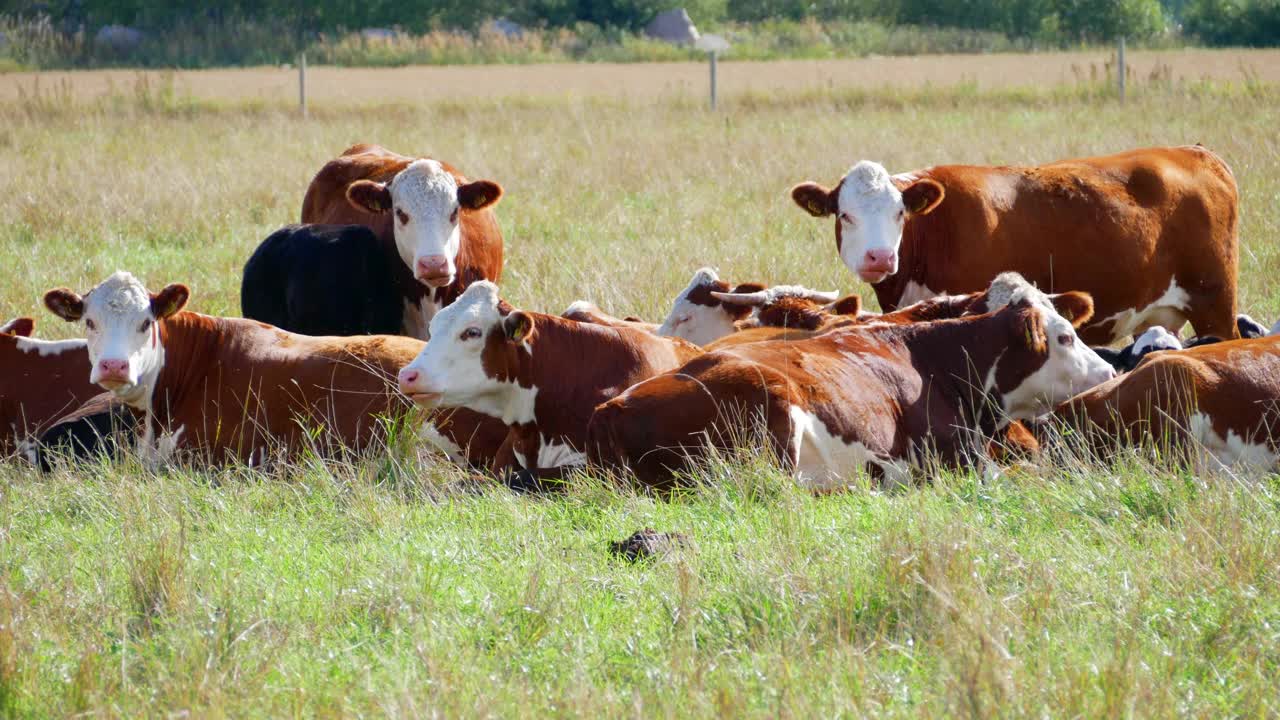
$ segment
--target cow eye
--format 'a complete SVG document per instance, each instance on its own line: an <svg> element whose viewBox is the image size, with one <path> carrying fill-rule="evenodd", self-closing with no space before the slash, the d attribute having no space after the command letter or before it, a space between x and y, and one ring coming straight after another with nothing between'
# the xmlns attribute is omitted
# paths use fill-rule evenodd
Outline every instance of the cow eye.
<svg viewBox="0 0 1280 720"><path fill-rule="evenodd" d="M903 222L905 218L905 210L900 210L898 214L898 220L899 222Z"/></svg>
<svg viewBox="0 0 1280 720"><path fill-rule="evenodd" d="M852 225L854 224L854 220L851 214L847 212L840 212L840 218L844 223Z"/></svg>
<svg viewBox="0 0 1280 720"><path fill-rule="evenodd" d="M468 327L461 333L461 339L465 341L479 338L482 334L479 328L473 327Z"/></svg>
<svg viewBox="0 0 1280 720"><path fill-rule="evenodd" d="M1073 335L1064 333L1058 336L1058 342L1060 345L1068 347L1072 345L1074 341Z"/></svg>
<svg viewBox="0 0 1280 720"><path fill-rule="evenodd" d="M85 322L86 324L86 328L90 331L96 331L96 325L93 320L87 318Z"/></svg>
<svg viewBox="0 0 1280 720"><path fill-rule="evenodd" d="M396 215L401 224L407 224L409 221L409 216L403 211L399 209L396 209Z"/></svg>
<svg viewBox="0 0 1280 720"><path fill-rule="evenodd" d="M459 209L455 208L452 212L450 218L450 222L454 224L458 223Z"/></svg>
<svg viewBox="0 0 1280 720"><path fill-rule="evenodd" d="M147 332L151 326L152 320L148 318L144 320L141 324L139 328L139 333Z"/></svg>

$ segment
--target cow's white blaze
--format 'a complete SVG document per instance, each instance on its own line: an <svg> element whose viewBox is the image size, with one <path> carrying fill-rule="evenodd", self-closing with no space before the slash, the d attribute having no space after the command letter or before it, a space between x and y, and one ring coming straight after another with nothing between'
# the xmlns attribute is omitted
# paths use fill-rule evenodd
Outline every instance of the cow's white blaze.
<svg viewBox="0 0 1280 720"><path fill-rule="evenodd" d="M853 475L873 463L883 471L885 486L905 484L910 474L910 465L904 461L883 457L858 442L849 443L830 431L824 422L816 415L798 406L792 406L790 410L793 432L792 449L796 480L805 487L815 489L833 489L847 486Z"/></svg>
<svg viewBox="0 0 1280 720"><path fill-rule="evenodd" d="M658 335L685 339L698 345L704 345L736 331L735 318L723 309L719 304L711 305L696 303L690 300L690 295L700 288L713 286L720 281L714 268L704 267L696 271L687 287L676 297L671 310L657 331Z"/></svg>
<svg viewBox="0 0 1280 720"><path fill-rule="evenodd" d="M499 295L497 286L487 280L471 284L456 301L436 314L431 323L429 340L417 357L400 372L400 390L420 404L443 407L463 407L498 418L509 424L533 421L537 388L526 388L513 381L505 381L489 376L485 371L482 358L487 339L492 332L502 332L503 315L499 311Z"/></svg>
<svg viewBox="0 0 1280 720"><path fill-rule="evenodd" d="M1162 296L1141 309L1126 309L1102 319L1095 324L1111 322L1112 342L1135 335L1153 326L1162 326L1176 334L1186 322L1186 312L1190 303L1190 297L1186 290L1178 286L1176 278L1174 278Z"/></svg>
<svg viewBox="0 0 1280 720"><path fill-rule="evenodd" d="M126 402L136 407L145 408L163 365L165 353L160 338L148 290L128 272L116 272L84 296L83 320L91 368L90 382L101 385ZM104 362L124 364L123 373L107 375L104 371Z"/></svg>
<svg viewBox="0 0 1280 720"><path fill-rule="evenodd" d="M1003 408L1009 419L1029 419L1078 393L1093 387L1114 377L1114 369L1091 348L1079 339L1072 323L1058 313L1050 298L1016 273L1002 273L988 289L988 309L994 311L1007 305L1028 301L1041 316L1045 333L1048 355L1043 364L1016 387L1005 392L1002 397ZM993 365L991 378L995 378Z"/></svg>
<svg viewBox="0 0 1280 720"><path fill-rule="evenodd" d="M459 218L461 212L456 179L435 159L419 159L408 165L394 177L388 186L393 208L392 220L397 248L401 258L419 281L434 287L446 285L452 282L458 272L456 263L461 243Z"/></svg>
<svg viewBox="0 0 1280 720"><path fill-rule="evenodd" d="M840 254L844 264L866 282L876 283L897 272L899 260L898 251L901 242L906 213L902 195L883 166L876 162L864 160L852 167L844 177L837 199L841 241Z"/></svg>

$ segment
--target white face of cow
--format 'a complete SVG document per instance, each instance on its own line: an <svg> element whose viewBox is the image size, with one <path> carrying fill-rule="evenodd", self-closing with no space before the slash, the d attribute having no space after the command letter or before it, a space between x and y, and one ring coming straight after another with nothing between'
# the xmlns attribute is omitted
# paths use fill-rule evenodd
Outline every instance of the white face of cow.
<svg viewBox="0 0 1280 720"><path fill-rule="evenodd" d="M445 407L464 407L497 417L505 417L511 404L511 393L520 391L515 382L491 376L485 369L484 354L487 346L510 339L518 343L527 339L532 331L532 319L518 311L503 315L499 306L500 300L497 286L487 281L473 283L454 303L441 310L431 321L429 340L417 357L399 373L399 390L420 405Z"/></svg>
<svg viewBox="0 0 1280 720"><path fill-rule="evenodd" d="M1161 326L1154 326L1141 334L1134 342L1131 352L1132 357L1141 357L1151 352L1163 350L1182 350L1182 345L1178 337Z"/></svg>
<svg viewBox="0 0 1280 720"><path fill-rule="evenodd" d="M1009 303L1030 302L1033 311L1039 314L1043 338L1027 337L1028 342L1044 342L1047 353L1042 365L1011 390L1006 391L1003 396L1004 411L1013 419L1028 419L1054 407L1073 396L1110 379L1115 375L1114 369L1085 343L1078 338L1073 323L1060 314L1052 299L1022 280L1024 286L1009 298ZM999 279L1007 279L1008 275L1002 275ZM1004 305L1000 302L992 310Z"/></svg>
<svg viewBox="0 0 1280 720"><path fill-rule="evenodd" d="M711 296L711 292L729 290L728 285L721 281L713 268L705 267L696 271L689 285L677 296L669 313L657 331L657 335L682 338L699 345L704 345L736 331L735 321L741 313L734 314L721 302Z"/></svg>
<svg viewBox="0 0 1280 720"><path fill-rule="evenodd" d="M418 281L430 287L443 287L453 282L457 274L457 260L461 245L461 212L481 210L496 203L503 193L501 187L491 181L476 181L459 186L455 177L436 160L418 159L404 168L387 185L363 179L352 183L347 190L347 198L354 206L372 213L391 212L396 246L403 261Z"/></svg>
<svg viewBox="0 0 1280 720"><path fill-rule="evenodd" d="M68 321L83 321L91 366L90 381L108 390L127 402L135 405L150 393L164 363L164 352L157 323L181 310L189 296L189 290L183 285L170 285L157 294L150 294L140 282L127 272L117 272L82 297L66 289L50 290L44 300L51 311Z"/></svg>
<svg viewBox="0 0 1280 720"><path fill-rule="evenodd" d="M905 223L910 216L928 214L942 201L944 194L942 186L931 178L894 180L881 164L865 160L852 167L834 191L812 182L802 183L791 190L794 201L808 212L819 217L835 214L838 251L844 264L864 281L874 284L897 272L899 264L899 248Z"/></svg>

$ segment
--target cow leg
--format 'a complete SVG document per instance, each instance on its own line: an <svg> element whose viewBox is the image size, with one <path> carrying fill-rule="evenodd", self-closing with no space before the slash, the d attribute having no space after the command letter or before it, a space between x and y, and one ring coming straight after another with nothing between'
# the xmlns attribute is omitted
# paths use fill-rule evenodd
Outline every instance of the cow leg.
<svg viewBox="0 0 1280 720"><path fill-rule="evenodd" d="M1239 338L1236 320L1235 280L1202 280L1189 291L1190 299L1189 307L1185 314L1187 319L1193 327L1195 335L1200 337L1213 336L1227 340Z"/></svg>

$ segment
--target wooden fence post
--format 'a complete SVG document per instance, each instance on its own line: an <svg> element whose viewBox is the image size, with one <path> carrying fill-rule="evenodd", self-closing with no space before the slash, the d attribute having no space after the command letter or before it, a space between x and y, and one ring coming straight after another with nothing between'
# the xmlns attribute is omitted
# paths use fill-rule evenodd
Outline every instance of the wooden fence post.
<svg viewBox="0 0 1280 720"><path fill-rule="evenodd" d="M1125 39L1123 35L1119 39L1117 60L1118 86L1119 98L1122 103L1125 101L1126 89L1126 71L1125 48Z"/></svg>
<svg viewBox="0 0 1280 720"><path fill-rule="evenodd" d="M306 72L307 68L305 51L299 54L299 62L298 66L299 72L299 99L301 116L305 119L308 115L306 89Z"/></svg>

